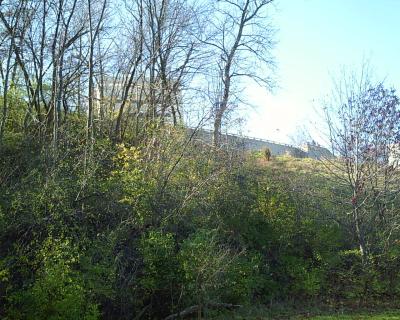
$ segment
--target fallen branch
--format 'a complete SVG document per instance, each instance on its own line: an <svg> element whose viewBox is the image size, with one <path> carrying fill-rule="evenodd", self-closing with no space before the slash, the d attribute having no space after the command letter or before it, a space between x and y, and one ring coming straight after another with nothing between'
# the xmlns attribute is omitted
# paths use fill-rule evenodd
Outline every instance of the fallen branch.
<svg viewBox="0 0 400 320"><path fill-rule="evenodd" d="M180 312L173 314L170 315L163 320L172 320L189 316L195 313L199 310L199 306L198 305L194 305L185 309ZM232 309L239 308L243 307L241 305L237 305L226 303L215 303L211 302L205 305L207 306L205 307L218 309L219 308Z"/></svg>
<svg viewBox="0 0 400 320"><path fill-rule="evenodd" d="M150 306L150 304L148 304L148 305L144 307L134 319L134 320L138 320L142 318L142 317L149 308Z"/></svg>

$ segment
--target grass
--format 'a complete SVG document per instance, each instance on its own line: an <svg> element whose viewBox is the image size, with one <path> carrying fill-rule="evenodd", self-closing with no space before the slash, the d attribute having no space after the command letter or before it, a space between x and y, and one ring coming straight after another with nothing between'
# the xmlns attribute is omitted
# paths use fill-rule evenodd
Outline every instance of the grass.
<svg viewBox="0 0 400 320"><path fill-rule="evenodd" d="M273 311L263 308L258 308L253 307L249 308L242 308L244 309L224 313L214 317L209 317L206 319L221 320L275 320L273 319L280 320L288 319L297 320L370 320L400 320L400 310L383 310L379 311L367 310L350 310L341 312L325 310L320 310L314 309L309 312L297 312L289 309L286 312L282 310Z"/></svg>
<svg viewBox="0 0 400 320"><path fill-rule="evenodd" d="M309 318L307 319L318 320L332 320L336 319L341 320L351 320L355 319L360 320L364 319L375 320L391 320L400 319L400 312L386 312L384 313L374 314L362 313L350 315L337 315L321 316L317 316Z"/></svg>

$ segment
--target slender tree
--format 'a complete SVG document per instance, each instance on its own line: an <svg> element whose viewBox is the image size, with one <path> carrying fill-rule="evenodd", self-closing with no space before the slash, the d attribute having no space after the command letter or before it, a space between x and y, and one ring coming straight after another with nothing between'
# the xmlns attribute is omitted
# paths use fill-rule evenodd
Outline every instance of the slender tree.
<svg viewBox="0 0 400 320"><path fill-rule="evenodd" d="M328 167L332 176L336 178L336 186L343 186L347 191L348 199L340 199L348 211L345 220L353 231L354 238L358 245L364 262L367 262L369 254L380 250L379 244L383 240L378 233L387 235L386 241L390 241L391 229L398 224L399 216L396 209L396 196L400 190L399 185L398 165L400 133L400 101L394 90L385 88L382 83L374 83L364 68L361 76L348 76L338 83L330 100L325 104L325 117L333 150L338 158L330 161Z"/></svg>
<svg viewBox="0 0 400 320"><path fill-rule="evenodd" d="M268 22L267 13L267 8L272 4L273 0L222 0L215 3L215 20L212 24L212 29L210 34L207 38L203 40L211 49L217 59L216 63L220 87L220 92L217 93L217 98L214 104L214 143L217 147L220 143L221 127L224 116L232 107L232 102L234 94L233 85L237 78L247 77L268 88L272 88L273 82L269 71L274 64L271 52L274 42L274 30Z"/></svg>
<svg viewBox="0 0 400 320"><path fill-rule="evenodd" d="M91 146L93 144L94 136L93 120L94 116L94 54L96 41L99 35L104 18L107 4L107 0L101 1L100 6L100 12L97 16L97 21L96 16L93 11L93 5L91 0L88 0L87 3L88 7L89 19L89 43L88 66L88 114L87 121L86 136L87 144Z"/></svg>

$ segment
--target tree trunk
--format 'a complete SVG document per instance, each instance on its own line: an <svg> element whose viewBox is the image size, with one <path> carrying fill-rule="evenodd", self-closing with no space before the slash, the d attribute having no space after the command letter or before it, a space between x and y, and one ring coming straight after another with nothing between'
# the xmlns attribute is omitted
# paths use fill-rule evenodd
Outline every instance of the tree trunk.
<svg viewBox="0 0 400 320"><path fill-rule="evenodd" d="M7 121L8 103L8 96L9 80L10 68L12 53L12 46L9 47L9 48L6 66L6 70L5 75L3 93L3 110L1 122L0 127L0 145L1 145L5 129L6 121Z"/></svg>
<svg viewBox="0 0 400 320"><path fill-rule="evenodd" d="M221 134L222 118L222 114L218 113L217 113L215 117L214 123L213 142L214 146L219 147L221 144Z"/></svg>
<svg viewBox="0 0 400 320"><path fill-rule="evenodd" d="M357 241L358 241L360 251L362 259L362 264L365 265L367 261L368 253L365 241L365 236L361 226L359 214L359 210L358 208L354 206L353 209L353 215L355 228Z"/></svg>

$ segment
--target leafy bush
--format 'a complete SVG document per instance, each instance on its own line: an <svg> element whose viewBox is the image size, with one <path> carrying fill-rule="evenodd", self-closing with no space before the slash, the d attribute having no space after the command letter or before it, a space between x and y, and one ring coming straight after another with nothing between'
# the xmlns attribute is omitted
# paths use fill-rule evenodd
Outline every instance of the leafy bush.
<svg viewBox="0 0 400 320"><path fill-rule="evenodd" d="M11 305L8 314L9 319L30 319L34 320L45 319L83 319L92 320L99 319L100 315L96 304L88 300L82 276L78 271L74 270L74 266L78 263L79 255L75 248L71 247L70 241L66 239L58 239L49 238L44 244L44 246L40 253L41 265L32 284L12 295L9 302Z"/></svg>
<svg viewBox="0 0 400 320"><path fill-rule="evenodd" d="M141 285L145 292L145 296L154 295L162 295L163 293L167 295L175 291L180 279L180 272L176 255L176 248L173 234L169 233L164 233L160 231L150 231L141 238L139 251L142 255L143 261L143 275L140 281Z"/></svg>
<svg viewBox="0 0 400 320"><path fill-rule="evenodd" d="M198 230L182 243L181 249L179 253L179 259L184 274L186 294L193 299L192 303L196 303L199 305L205 305L210 302L248 303L258 284L258 271L260 260L256 254L247 256L246 252L235 252L226 245L220 242L218 235L216 230Z"/></svg>

